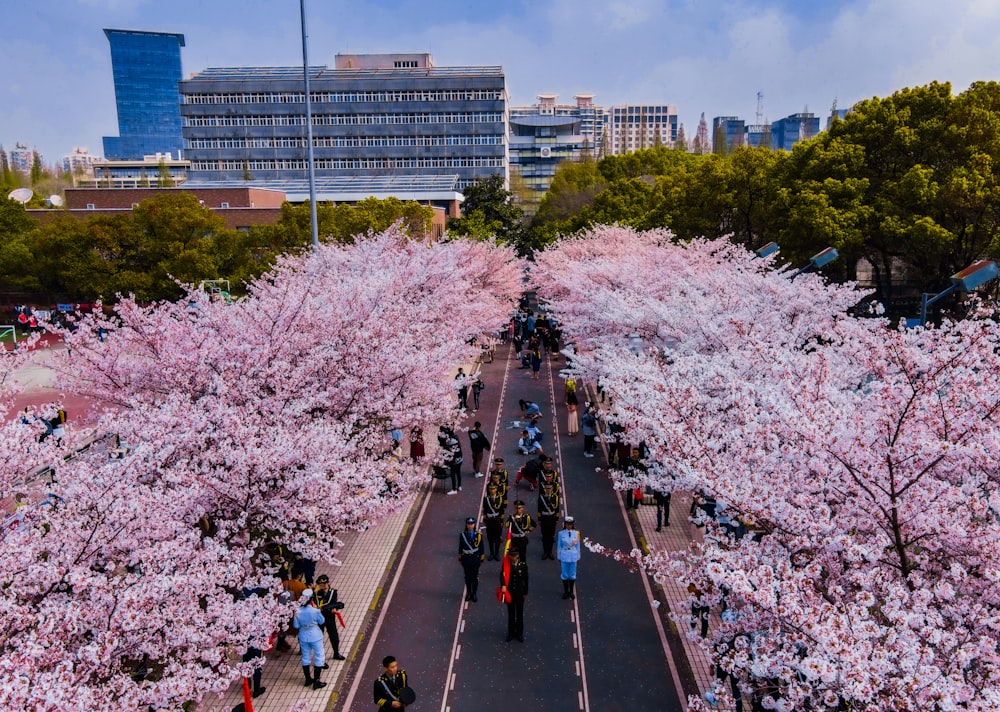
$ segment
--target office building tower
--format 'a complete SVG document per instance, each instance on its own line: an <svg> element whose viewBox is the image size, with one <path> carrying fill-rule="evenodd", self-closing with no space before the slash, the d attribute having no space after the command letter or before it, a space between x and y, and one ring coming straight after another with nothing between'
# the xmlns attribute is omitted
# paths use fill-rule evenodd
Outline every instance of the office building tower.
<svg viewBox="0 0 1000 712"><path fill-rule="evenodd" d="M804 112L790 115L771 124L771 149L790 151L796 143L815 137L819 132L820 119L812 113Z"/></svg>
<svg viewBox="0 0 1000 712"><path fill-rule="evenodd" d="M576 104L557 104L555 94L538 95L539 104L510 108L510 171L519 175L528 194L523 196L529 203L539 201L550 185L558 164L564 161L578 161L586 157L599 157L604 121L604 110L593 103L593 94L580 94L575 96Z"/></svg>
<svg viewBox="0 0 1000 712"><path fill-rule="evenodd" d="M143 156L167 152L178 159L181 155L182 141L178 83L182 79L180 49L184 44L184 36L180 34L129 30L104 29L110 44L119 129L119 136L107 136L103 139L105 159L114 160L141 160Z"/></svg>
<svg viewBox="0 0 1000 712"><path fill-rule="evenodd" d="M712 139L713 153L728 153L745 144L745 124L744 120L734 116L713 117L712 124L713 128Z"/></svg>
<svg viewBox="0 0 1000 712"><path fill-rule="evenodd" d="M507 121L508 97L502 67L435 67L430 54L384 54L376 55L337 55L335 67L310 66L313 147L316 178L456 177L459 191L479 179L499 174L508 179ZM185 158L191 160L190 177L194 181L233 180L301 180L307 176L306 117L302 67L207 68L180 83Z"/></svg>

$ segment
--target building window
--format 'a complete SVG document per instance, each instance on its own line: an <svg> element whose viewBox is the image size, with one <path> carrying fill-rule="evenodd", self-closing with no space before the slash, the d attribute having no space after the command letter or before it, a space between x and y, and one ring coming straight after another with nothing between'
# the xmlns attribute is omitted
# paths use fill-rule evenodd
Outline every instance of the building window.
<svg viewBox="0 0 1000 712"><path fill-rule="evenodd" d="M227 209L230 207L228 202L222 202L220 206L221 209Z"/></svg>
<svg viewBox="0 0 1000 712"><path fill-rule="evenodd" d="M417 68L417 60L395 60L394 63L394 68Z"/></svg>
<svg viewBox="0 0 1000 712"><path fill-rule="evenodd" d="M88 203L86 207L87 210L95 210L95 204L91 203Z"/></svg>

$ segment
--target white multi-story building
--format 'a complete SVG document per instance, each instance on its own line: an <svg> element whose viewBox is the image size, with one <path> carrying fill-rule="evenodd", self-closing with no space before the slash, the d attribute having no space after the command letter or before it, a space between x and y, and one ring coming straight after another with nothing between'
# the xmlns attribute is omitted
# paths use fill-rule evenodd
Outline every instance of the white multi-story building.
<svg viewBox="0 0 1000 712"><path fill-rule="evenodd" d="M79 175L85 175L89 176L93 175L93 165L95 161L101 160L100 157L94 156L90 154L88 149L84 147L75 147L72 152L63 157L62 162L63 171L70 174Z"/></svg>
<svg viewBox="0 0 1000 712"><path fill-rule="evenodd" d="M519 174L524 184L539 200L550 185L558 164L567 160L578 161L586 157L597 159L612 155L618 155L656 146L673 146L677 139L678 120L676 107L668 105L618 105L605 108L595 104L593 94L576 94L574 104L558 104L556 94L540 94L536 105L510 107L510 163L512 172Z"/></svg>
<svg viewBox="0 0 1000 712"><path fill-rule="evenodd" d="M605 124L607 131L607 155L620 155L657 146L673 146L677 139L678 127L678 114L675 106L664 104L629 104L613 106L607 109Z"/></svg>
<svg viewBox="0 0 1000 712"><path fill-rule="evenodd" d="M18 171L24 174L29 174L32 168L35 154L34 150L29 148L24 144L17 142L14 147L8 154L8 163L11 169Z"/></svg>

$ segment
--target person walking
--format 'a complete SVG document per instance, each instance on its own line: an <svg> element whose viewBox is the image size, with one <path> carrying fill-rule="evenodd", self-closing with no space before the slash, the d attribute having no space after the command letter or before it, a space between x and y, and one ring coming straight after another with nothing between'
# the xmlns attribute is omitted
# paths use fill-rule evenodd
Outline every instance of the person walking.
<svg viewBox="0 0 1000 712"><path fill-rule="evenodd" d="M293 622L295 627L298 631L298 637L301 653L301 663L305 679L305 686L310 686L314 689L321 689L327 685L321 681L321 676L325 663L325 654L321 627L324 623L324 617L321 611L317 608L313 599L312 590L307 588L302 593L299 600L302 604L295 614ZM312 664L312 676L310 676L310 664Z"/></svg>
<svg viewBox="0 0 1000 712"><path fill-rule="evenodd" d="M469 602L477 602L479 571L485 556L484 549L483 536L476 528L476 518L468 517L465 521L465 530L459 535L458 552L458 559L464 570L466 593L464 601Z"/></svg>
<svg viewBox="0 0 1000 712"><path fill-rule="evenodd" d="M468 393L469 389L468 378L464 371L464 369L460 367L455 377L455 381L458 382L458 406L459 410L464 412L467 408L468 404Z"/></svg>
<svg viewBox="0 0 1000 712"><path fill-rule="evenodd" d="M537 504L538 518L540 526L543 552L541 558L543 560L554 560L553 547L556 536L556 527L559 515L560 499L559 493L556 491L554 477L547 482L543 482L539 492Z"/></svg>
<svg viewBox="0 0 1000 712"><path fill-rule="evenodd" d="M662 530L662 526L669 526L671 493L668 491L665 492L658 489L654 491L654 500L656 507L656 531L659 532Z"/></svg>
<svg viewBox="0 0 1000 712"><path fill-rule="evenodd" d="M480 377L477 376L471 387L473 398L473 406L474 404L473 412L477 412L480 408L480 397L481 393L485 388L485 384Z"/></svg>
<svg viewBox="0 0 1000 712"><path fill-rule="evenodd" d="M501 569L501 594L507 606L507 631L506 642L516 639L520 642L524 642L524 601L529 591L529 577L527 564L520 555L518 549L512 546L507 553L507 565Z"/></svg>
<svg viewBox="0 0 1000 712"><path fill-rule="evenodd" d="M483 458L485 452L490 450L490 442L481 430L481 423L476 421L473 428L469 432L470 449L472 454L473 468L476 478L480 478L484 476L482 465Z"/></svg>
<svg viewBox="0 0 1000 712"><path fill-rule="evenodd" d="M328 574L321 574L316 581L315 595L316 603L323 615L325 629L329 638L334 654L333 659L340 661L347 659L341 653L339 647L340 640L337 626L339 621L342 627L343 622L339 613L344 607L344 603L339 601L337 590L330 587Z"/></svg>
<svg viewBox="0 0 1000 712"><path fill-rule="evenodd" d="M575 584L577 576L577 564L581 556L580 543L580 535L575 526L575 518L567 515L564 520L564 526L558 535L557 556L561 563L561 577L563 585L563 599L575 599Z"/></svg>
<svg viewBox="0 0 1000 712"><path fill-rule="evenodd" d="M395 657L390 655L383 658L382 662L384 671L374 684L374 702L380 712L396 709L403 709L407 703L407 698L411 703L415 697L408 683L408 677L406 671L400 668Z"/></svg>
<svg viewBox="0 0 1000 712"><path fill-rule="evenodd" d="M511 549L516 548L520 553L522 560L526 558L526 553L528 542L528 534L535 529L535 523L532 517L525 512L525 502L518 499L515 503L515 510L513 514L509 515L507 522L510 533L510 539Z"/></svg>
<svg viewBox="0 0 1000 712"><path fill-rule="evenodd" d="M588 407L581 418L581 428L584 438L584 456L590 458L594 457L594 449L598 428L598 422L592 408Z"/></svg>
<svg viewBox="0 0 1000 712"><path fill-rule="evenodd" d="M416 462L425 456L425 446L423 438L423 432L421 427L415 425L411 428L409 440L410 444L410 456L413 461Z"/></svg>
<svg viewBox="0 0 1000 712"><path fill-rule="evenodd" d="M499 484L493 480L498 478L495 473L491 473L491 480L487 486L487 492L484 496L482 509L489 549L489 560L494 561L499 560L503 519L507 504L504 496L499 490Z"/></svg>
<svg viewBox="0 0 1000 712"><path fill-rule="evenodd" d="M542 362L541 347L536 344L532 349L530 353L530 362L533 380L538 380L540 376L540 371Z"/></svg>

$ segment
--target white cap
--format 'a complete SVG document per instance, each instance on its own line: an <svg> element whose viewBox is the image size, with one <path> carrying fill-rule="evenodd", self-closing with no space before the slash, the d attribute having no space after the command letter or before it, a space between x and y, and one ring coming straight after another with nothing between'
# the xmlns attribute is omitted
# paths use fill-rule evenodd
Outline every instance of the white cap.
<svg viewBox="0 0 1000 712"><path fill-rule="evenodd" d="M302 593L300 597L300 601L304 604L308 603L311 598L313 594L313 590L306 588Z"/></svg>

